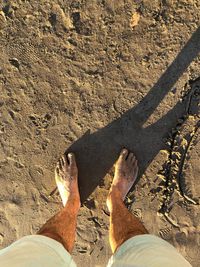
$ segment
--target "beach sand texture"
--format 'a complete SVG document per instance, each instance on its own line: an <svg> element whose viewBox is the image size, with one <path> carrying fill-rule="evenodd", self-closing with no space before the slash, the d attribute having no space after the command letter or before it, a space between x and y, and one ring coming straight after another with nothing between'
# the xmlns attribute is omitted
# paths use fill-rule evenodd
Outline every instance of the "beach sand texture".
<svg viewBox="0 0 200 267"><path fill-rule="evenodd" d="M112 167L122 147L126 147L134 152L138 158L140 171L137 183L126 199L128 209L142 220L150 233L160 236L175 246L194 267L200 265L200 209L199 205L200 185L199 105L200 91L200 11L200 4L198 0L164 1L80 0L30 1L14 0L0 2L0 248L4 248L24 235L33 234L61 207L61 200L55 188L54 171L55 165L60 155L66 151L72 151L76 153L79 170L79 185L83 204L78 217L77 238L73 254L78 266L105 266L111 254L108 239L108 227L109 217L105 202L114 171Z"/></svg>

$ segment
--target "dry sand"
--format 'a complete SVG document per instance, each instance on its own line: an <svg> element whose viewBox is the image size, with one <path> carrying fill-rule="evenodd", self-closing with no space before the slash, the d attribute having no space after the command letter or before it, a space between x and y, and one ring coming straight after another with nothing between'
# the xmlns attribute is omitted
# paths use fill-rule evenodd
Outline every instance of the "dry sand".
<svg viewBox="0 0 200 267"><path fill-rule="evenodd" d="M0 171L0 247L3 248L22 236L34 233L62 206L57 192L51 194L55 187L54 174L54 166L59 156L68 148L76 153L80 172L80 189L83 203L78 220L77 239L73 255L78 265L84 267L97 265L104 266L111 254L108 242L108 217L105 202L113 171L112 166L121 148L126 147L134 151L139 160L140 170L139 181L126 200L129 209L143 221L149 232L158 235L172 243L195 267L200 265L200 218L199 197L200 187L199 178L200 170L199 119L200 67L199 63L200 39L200 2L191 0L133 1L112 0L28 1L17 0L15 1L1 1L0 6Z"/></svg>

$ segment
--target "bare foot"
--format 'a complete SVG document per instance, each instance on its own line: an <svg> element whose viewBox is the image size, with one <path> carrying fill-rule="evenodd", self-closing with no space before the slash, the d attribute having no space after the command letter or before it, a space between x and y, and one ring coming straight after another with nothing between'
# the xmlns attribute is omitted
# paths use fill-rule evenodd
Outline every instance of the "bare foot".
<svg viewBox="0 0 200 267"><path fill-rule="evenodd" d="M80 196L78 186L78 171L76 163L75 156L73 153L69 153L66 157L65 153L59 160L56 167L55 172L55 178L56 182L62 201L63 205L66 206L66 204L70 202L74 205L74 207L80 208Z"/></svg>
<svg viewBox="0 0 200 267"><path fill-rule="evenodd" d="M129 152L127 149L123 149L120 154L115 166L115 173L113 181L110 190L107 200L107 205L109 210L111 209L112 201L117 197L121 198L122 202L125 198L125 197L133 185L137 177L138 171L138 167L136 158L133 153Z"/></svg>

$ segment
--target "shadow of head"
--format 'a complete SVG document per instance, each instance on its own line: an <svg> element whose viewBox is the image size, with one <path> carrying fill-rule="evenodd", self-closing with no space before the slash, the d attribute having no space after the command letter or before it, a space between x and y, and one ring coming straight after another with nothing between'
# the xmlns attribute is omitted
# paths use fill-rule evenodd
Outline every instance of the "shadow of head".
<svg viewBox="0 0 200 267"><path fill-rule="evenodd" d="M84 201L93 191L115 162L122 148L125 147L134 152L138 158L140 171L139 176L140 178L150 163L157 154L164 146L163 137L165 137L169 130L176 125L177 119L183 115L185 111L186 102L178 103L163 117L155 123L146 128L142 128L144 124L165 96L194 59L198 56L200 49L200 27L193 34L189 40L171 64L139 104L129 110L120 117L103 128L92 134L88 131L79 139L68 148L66 152L73 151L76 155L79 172L79 185L82 201Z"/></svg>

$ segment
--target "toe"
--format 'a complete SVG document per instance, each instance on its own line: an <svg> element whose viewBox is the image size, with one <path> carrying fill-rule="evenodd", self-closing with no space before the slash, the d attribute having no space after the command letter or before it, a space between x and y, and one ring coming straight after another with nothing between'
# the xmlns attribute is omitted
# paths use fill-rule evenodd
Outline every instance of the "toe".
<svg viewBox="0 0 200 267"><path fill-rule="evenodd" d="M68 165L68 163L66 155L64 154L62 157L63 165L66 166Z"/></svg>
<svg viewBox="0 0 200 267"><path fill-rule="evenodd" d="M128 154L128 150L126 149L122 149L121 153L120 154L119 159L124 160L126 159Z"/></svg>
<svg viewBox="0 0 200 267"><path fill-rule="evenodd" d="M133 153L129 153L127 160L131 163L133 161L134 155Z"/></svg>
<svg viewBox="0 0 200 267"><path fill-rule="evenodd" d="M57 163L57 167L59 171L60 169L61 171L62 167L61 163L60 158Z"/></svg>
<svg viewBox="0 0 200 267"><path fill-rule="evenodd" d="M74 153L69 153L68 156L69 162L71 167L72 166L76 166L76 162Z"/></svg>
<svg viewBox="0 0 200 267"><path fill-rule="evenodd" d="M136 159L135 160L133 163L132 162L134 170L138 169L138 163Z"/></svg>
<svg viewBox="0 0 200 267"><path fill-rule="evenodd" d="M64 164L64 161L63 157L60 158L61 165L63 168Z"/></svg>
<svg viewBox="0 0 200 267"><path fill-rule="evenodd" d="M135 177L137 177L139 169L137 165L136 166L134 172L135 173Z"/></svg>
<svg viewBox="0 0 200 267"><path fill-rule="evenodd" d="M137 160L135 156L133 156L132 160L131 158L131 162L134 166L134 164L137 164Z"/></svg>

